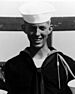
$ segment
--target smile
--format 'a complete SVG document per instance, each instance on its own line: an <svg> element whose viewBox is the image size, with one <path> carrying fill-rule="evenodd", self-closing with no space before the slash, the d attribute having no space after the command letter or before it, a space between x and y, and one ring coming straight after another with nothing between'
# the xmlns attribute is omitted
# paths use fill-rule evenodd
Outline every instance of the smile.
<svg viewBox="0 0 75 94"><path fill-rule="evenodd" d="M44 39L40 38L39 38L34 40L36 41L34 42L38 43L42 41Z"/></svg>

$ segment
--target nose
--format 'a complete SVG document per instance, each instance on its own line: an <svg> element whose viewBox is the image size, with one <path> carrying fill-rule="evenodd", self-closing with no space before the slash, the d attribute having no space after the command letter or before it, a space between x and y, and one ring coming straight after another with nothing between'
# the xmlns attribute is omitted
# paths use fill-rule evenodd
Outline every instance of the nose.
<svg viewBox="0 0 75 94"><path fill-rule="evenodd" d="M36 30L36 34L37 36L40 35L40 30L37 26Z"/></svg>

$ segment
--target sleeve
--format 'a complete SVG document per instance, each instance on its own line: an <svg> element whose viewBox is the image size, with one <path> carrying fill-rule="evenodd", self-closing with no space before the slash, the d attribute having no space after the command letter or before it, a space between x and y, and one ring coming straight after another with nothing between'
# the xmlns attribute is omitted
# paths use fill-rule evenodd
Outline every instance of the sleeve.
<svg viewBox="0 0 75 94"><path fill-rule="evenodd" d="M19 85L20 87L19 83L19 79L18 75L16 71L16 69L12 62L8 61L7 61L4 67L5 81L8 92L8 94L20 94L20 88Z"/></svg>

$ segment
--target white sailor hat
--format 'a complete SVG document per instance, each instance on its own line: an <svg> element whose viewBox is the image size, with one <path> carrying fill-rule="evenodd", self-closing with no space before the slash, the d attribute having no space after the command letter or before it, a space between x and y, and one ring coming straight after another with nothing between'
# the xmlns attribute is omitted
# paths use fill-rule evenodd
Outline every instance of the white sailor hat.
<svg viewBox="0 0 75 94"><path fill-rule="evenodd" d="M39 0L41 1L38 0L36 1L37 0L33 1L31 1L33 0L29 1L24 4L19 8L20 12L23 17L24 20L29 23L40 23L44 22L49 21L51 17L52 17L55 10L55 9L50 3L50 2L44 0L44 1Z"/></svg>

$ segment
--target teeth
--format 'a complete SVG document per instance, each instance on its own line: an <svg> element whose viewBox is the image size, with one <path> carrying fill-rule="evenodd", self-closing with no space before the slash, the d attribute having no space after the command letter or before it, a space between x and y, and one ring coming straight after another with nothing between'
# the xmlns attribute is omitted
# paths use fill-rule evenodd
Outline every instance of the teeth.
<svg viewBox="0 0 75 94"><path fill-rule="evenodd" d="M42 40L40 39L34 39L37 40Z"/></svg>
<svg viewBox="0 0 75 94"><path fill-rule="evenodd" d="M41 38L35 38L38 40L39 39L43 39Z"/></svg>

